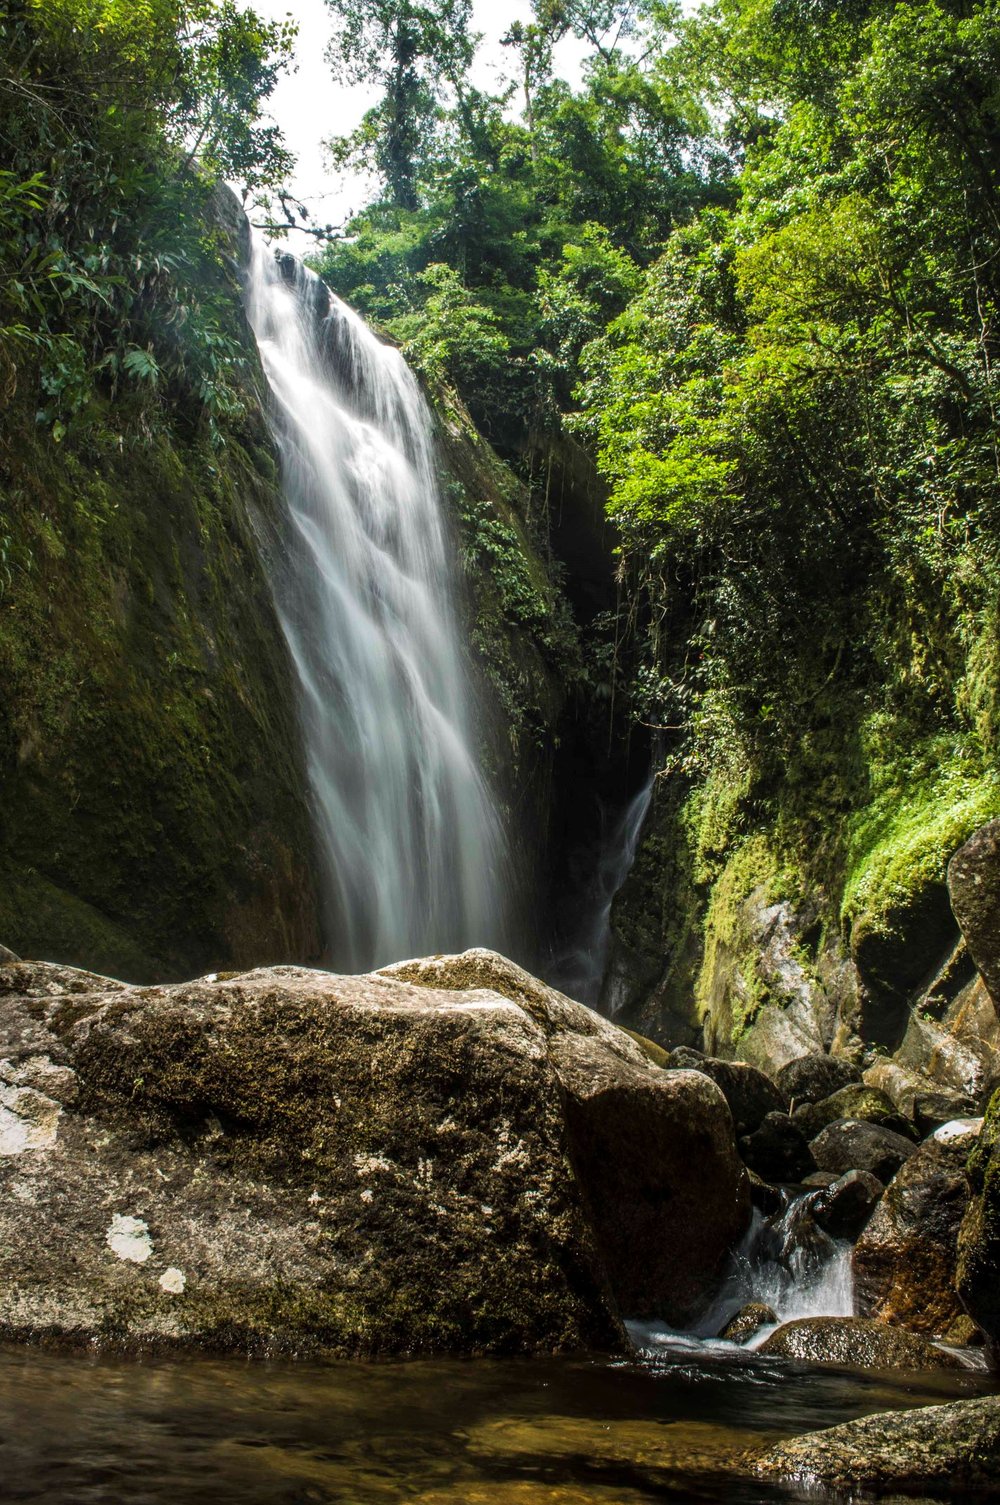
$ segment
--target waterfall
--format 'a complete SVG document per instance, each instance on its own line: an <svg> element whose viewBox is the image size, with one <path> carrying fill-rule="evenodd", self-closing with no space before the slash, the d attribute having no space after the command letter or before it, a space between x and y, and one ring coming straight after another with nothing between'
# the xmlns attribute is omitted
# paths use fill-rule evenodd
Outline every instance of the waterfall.
<svg viewBox="0 0 1000 1505"><path fill-rule="evenodd" d="M360 319L294 258L255 244L246 301L270 389L289 521L287 551L274 567L273 593L298 680L298 699L335 965L360 971L413 955L504 943L504 848L496 813L477 763L470 692L455 612L456 585L436 477L430 415L417 383L398 351L381 343Z"/></svg>
<svg viewBox="0 0 1000 1505"><path fill-rule="evenodd" d="M611 915L614 898L629 874L637 852L643 825L652 798L654 775L650 774L645 784L619 813L606 832L593 878L584 901L584 912L575 943L552 960L549 970L554 984L573 998L596 1007L599 1001L611 943Z"/></svg>

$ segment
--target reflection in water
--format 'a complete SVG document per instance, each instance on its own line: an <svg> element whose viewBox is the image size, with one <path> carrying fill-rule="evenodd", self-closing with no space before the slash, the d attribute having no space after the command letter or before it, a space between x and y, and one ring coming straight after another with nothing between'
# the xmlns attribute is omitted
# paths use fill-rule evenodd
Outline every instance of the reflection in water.
<svg viewBox="0 0 1000 1505"><path fill-rule="evenodd" d="M913 1384L818 1370L798 1374L753 1354L674 1353L655 1365L572 1362L438 1362L267 1366L195 1359L131 1362L0 1348L0 1475L3 1500L62 1505L237 1505L286 1505L325 1502L354 1505L635 1505L653 1500L736 1503L805 1499L807 1495L769 1493L746 1475L745 1455L773 1440L879 1409L939 1401L987 1389L984 1377L960 1373L919 1377Z"/></svg>

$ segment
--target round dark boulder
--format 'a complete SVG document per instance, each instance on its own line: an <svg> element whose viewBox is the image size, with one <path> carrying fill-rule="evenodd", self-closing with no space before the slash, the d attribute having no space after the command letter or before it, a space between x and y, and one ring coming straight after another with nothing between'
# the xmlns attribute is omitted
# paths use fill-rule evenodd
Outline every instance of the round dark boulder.
<svg viewBox="0 0 1000 1505"><path fill-rule="evenodd" d="M776 1083L792 1106L822 1101L845 1086L861 1081L861 1071L846 1059L823 1054L802 1056L788 1063L777 1073Z"/></svg>
<svg viewBox="0 0 1000 1505"><path fill-rule="evenodd" d="M778 1319L773 1309L762 1303L752 1302L747 1304L732 1317L719 1335L723 1340L739 1343L746 1343L763 1328L777 1324Z"/></svg>
<svg viewBox="0 0 1000 1505"><path fill-rule="evenodd" d="M807 1140L786 1113L772 1112L766 1115L756 1131L741 1138L739 1142L740 1153L747 1167L768 1182L799 1183L816 1168Z"/></svg>
<svg viewBox="0 0 1000 1505"><path fill-rule="evenodd" d="M855 1240L868 1222L884 1191L883 1184L871 1173L863 1171L850 1171L820 1193L812 1205L813 1216L818 1226L835 1239Z"/></svg>
<svg viewBox="0 0 1000 1505"><path fill-rule="evenodd" d="M768 1356L853 1367L886 1370L928 1371L966 1367L958 1357L909 1332L867 1319L855 1317L803 1318L784 1324L764 1342L759 1352Z"/></svg>
<svg viewBox="0 0 1000 1505"><path fill-rule="evenodd" d="M916 1148L912 1141L882 1126L858 1120L844 1119L829 1124L809 1145L818 1168L844 1174L851 1170L866 1170L886 1184Z"/></svg>
<svg viewBox="0 0 1000 1505"><path fill-rule="evenodd" d="M669 1054L669 1069L693 1069L703 1073L716 1083L728 1102L738 1136L750 1134L757 1130L767 1114L774 1112L785 1113L787 1109L786 1099L768 1076L755 1067L744 1063L703 1056L688 1048L680 1047Z"/></svg>

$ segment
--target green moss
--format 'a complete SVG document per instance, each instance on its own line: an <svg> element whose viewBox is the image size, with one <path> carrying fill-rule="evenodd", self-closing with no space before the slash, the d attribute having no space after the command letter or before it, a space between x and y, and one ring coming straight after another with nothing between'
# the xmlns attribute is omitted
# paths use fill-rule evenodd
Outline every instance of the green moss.
<svg viewBox="0 0 1000 1505"><path fill-rule="evenodd" d="M856 934L893 936L925 889L945 882L948 860L975 829L1000 813L1000 778L969 745L956 738L935 738L924 743L904 764L876 770L874 798L849 822L847 844L848 867L841 907L842 917Z"/></svg>

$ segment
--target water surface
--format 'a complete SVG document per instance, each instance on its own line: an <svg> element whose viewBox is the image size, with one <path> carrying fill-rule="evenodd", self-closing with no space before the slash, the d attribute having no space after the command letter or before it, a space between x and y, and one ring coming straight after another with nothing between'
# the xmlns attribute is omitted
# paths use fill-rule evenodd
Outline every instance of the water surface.
<svg viewBox="0 0 1000 1505"><path fill-rule="evenodd" d="M197 1358L137 1361L0 1347L0 1499L60 1505L237 1505L306 1505L313 1501L346 1505L637 1505L647 1501L756 1502L821 1498L814 1493L769 1491L749 1477L739 1455L768 1442L877 1410L939 1402L991 1388L981 1373L906 1377L864 1376L784 1365L747 1353L690 1344L646 1362L476 1361L264 1365Z"/></svg>

